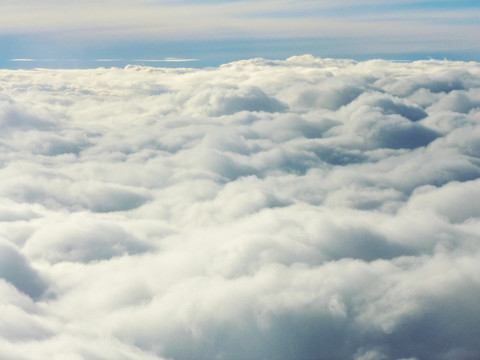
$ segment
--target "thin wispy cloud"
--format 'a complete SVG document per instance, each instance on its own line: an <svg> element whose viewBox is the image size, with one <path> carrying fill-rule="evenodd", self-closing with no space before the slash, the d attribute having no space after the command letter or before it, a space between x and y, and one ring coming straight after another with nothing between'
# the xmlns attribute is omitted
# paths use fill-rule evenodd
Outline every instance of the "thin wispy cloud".
<svg viewBox="0 0 480 360"><path fill-rule="evenodd" d="M125 59L95 59L95 61L100 62L111 62L122 61Z"/></svg>
<svg viewBox="0 0 480 360"><path fill-rule="evenodd" d="M0 31L5 32L69 31L80 35L115 36L116 32L120 36L146 36L159 39L166 38L192 38L263 36L273 37L330 36L357 36L358 32L377 36L399 21L405 21L411 29L405 36L419 30L425 35L433 37L436 31L452 31L444 19L445 14L452 16L464 16L467 10L469 18L478 19L480 12L480 6L465 1L455 2L450 1L430 2L421 1L393 2L388 3L371 1L334 2L286 1L190 2L171 3L142 1L132 2L119 2L101 1L92 3L42 2L22 1L0 5L0 11L10 14L0 25ZM379 23L375 29L365 29L365 23ZM478 24L472 23L471 28L477 29ZM405 31L407 27L396 30ZM357 20L352 23L352 17Z"/></svg>
<svg viewBox="0 0 480 360"><path fill-rule="evenodd" d="M17 62L30 62L39 61L35 59L17 58L19 59L11 59L8 61Z"/></svg>
<svg viewBox="0 0 480 360"><path fill-rule="evenodd" d="M103 59L95 59L89 61L97 62L114 62L135 63L139 62L146 63L169 63L169 62L173 63L192 62L199 61L199 59L191 59L175 58L153 59L131 59L113 58L109 59L108 57ZM8 61L15 62L66 62L79 61L79 59L22 59L11 59ZM90 60L83 60L86 61Z"/></svg>
<svg viewBox="0 0 480 360"><path fill-rule="evenodd" d="M137 62L160 62L158 63L167 62L194 62L199 60L197 59L190 59L172 58L167 58L163 59L135 59L132 61Z"/></svg>

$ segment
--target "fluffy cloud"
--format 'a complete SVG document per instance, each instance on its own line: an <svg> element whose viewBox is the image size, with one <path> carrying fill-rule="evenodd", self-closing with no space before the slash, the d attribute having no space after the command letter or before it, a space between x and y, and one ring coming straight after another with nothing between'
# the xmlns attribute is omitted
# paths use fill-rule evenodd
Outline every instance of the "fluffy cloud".
<svg viewBox="0 0 480 360"><path fill-rule="evenodd" d="M0 178L0 357L7 359L347 359L471 359L479 357L480 284L478 280L480 208L476 200L480 194L480 64L430 61L403 63L378 61L359 62L298 56L283 61L247 60L202 70L153 68L130 66L124 69L0 71Z"/></svg>

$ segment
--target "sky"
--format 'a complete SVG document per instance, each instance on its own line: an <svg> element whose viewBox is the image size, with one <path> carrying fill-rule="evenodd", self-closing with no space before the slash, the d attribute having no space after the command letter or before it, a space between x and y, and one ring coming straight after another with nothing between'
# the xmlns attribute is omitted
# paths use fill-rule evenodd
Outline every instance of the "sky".
<svg viewBox="0 0 480 360"><path fill-rule="evenodd" d="M480 33L480 4L475 0L438 1L394 0L390 1L370 0L324 1L302 0L185 1L151 0L78 0L72 1L50 0L3 0L0 5L0 68L62 67L82 68L121 66L128 64L141 64L159 66L184 66L195 67L216 66L226 62L257 57L277 59L307 53L322 57L349 58L360 60L375 58L412 60L430 58L460 60L479 60L480 40L475 34ZM176 59L189 61L172 61Z"/></svg>
<svg viewBox="0 0 480 360"><path fill-rule="evenodd" d="M250 59L202 69L165 68L130 65L124 68L0 70L0 358L10 360L213 360L322 360L471 360L480 358L480 278L480 63L429 60L413 62L375 60L360 62L302 55L282 60Z"/></svg>

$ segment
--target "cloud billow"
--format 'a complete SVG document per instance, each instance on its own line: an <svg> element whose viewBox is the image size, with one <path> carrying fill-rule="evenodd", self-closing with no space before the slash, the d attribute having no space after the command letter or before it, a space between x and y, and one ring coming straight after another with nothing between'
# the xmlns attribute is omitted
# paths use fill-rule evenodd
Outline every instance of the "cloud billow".
<svg viewBox="0 0 480 360"><path fill-rule="evenodd" d="M376 60L359 62L299 56L282 61L253 59L205 69L167 69L133 66L124 69L1 71L0 134L0 358L13 359L77 358L86 359L363 359L474 359L479 357L480 286L478 282L480 208L477 204L480 174L480 64L427 60L407 63Z"/></svg>

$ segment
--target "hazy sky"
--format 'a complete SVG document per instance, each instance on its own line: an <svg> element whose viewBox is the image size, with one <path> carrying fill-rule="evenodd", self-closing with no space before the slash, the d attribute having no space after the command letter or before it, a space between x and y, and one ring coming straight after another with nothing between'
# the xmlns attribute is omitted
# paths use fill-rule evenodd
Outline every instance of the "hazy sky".
<svg viewBox="0 0 480 360"><path fill-rule="evenodd" d="M1 48L0 67L27 67L34 60L41 60L44 66L61 63L70 67L89 66L86 62L100 59L133 62L140 60L161 60L169 57L195 59L200 61L188 62L190 66L214 65L226 61L256 56L284 58L298 53L311 53L318 56L364 58L381 57L410 59L415 58L442 57L477 60L480 53L480 39L474 35L480 33L480 4L477 0L436 1L394 0L390 1L370 0L325 1L297 0L218 1L102 0L65 1L55 0L3 0L0 5L0 44Z"/></svg>

